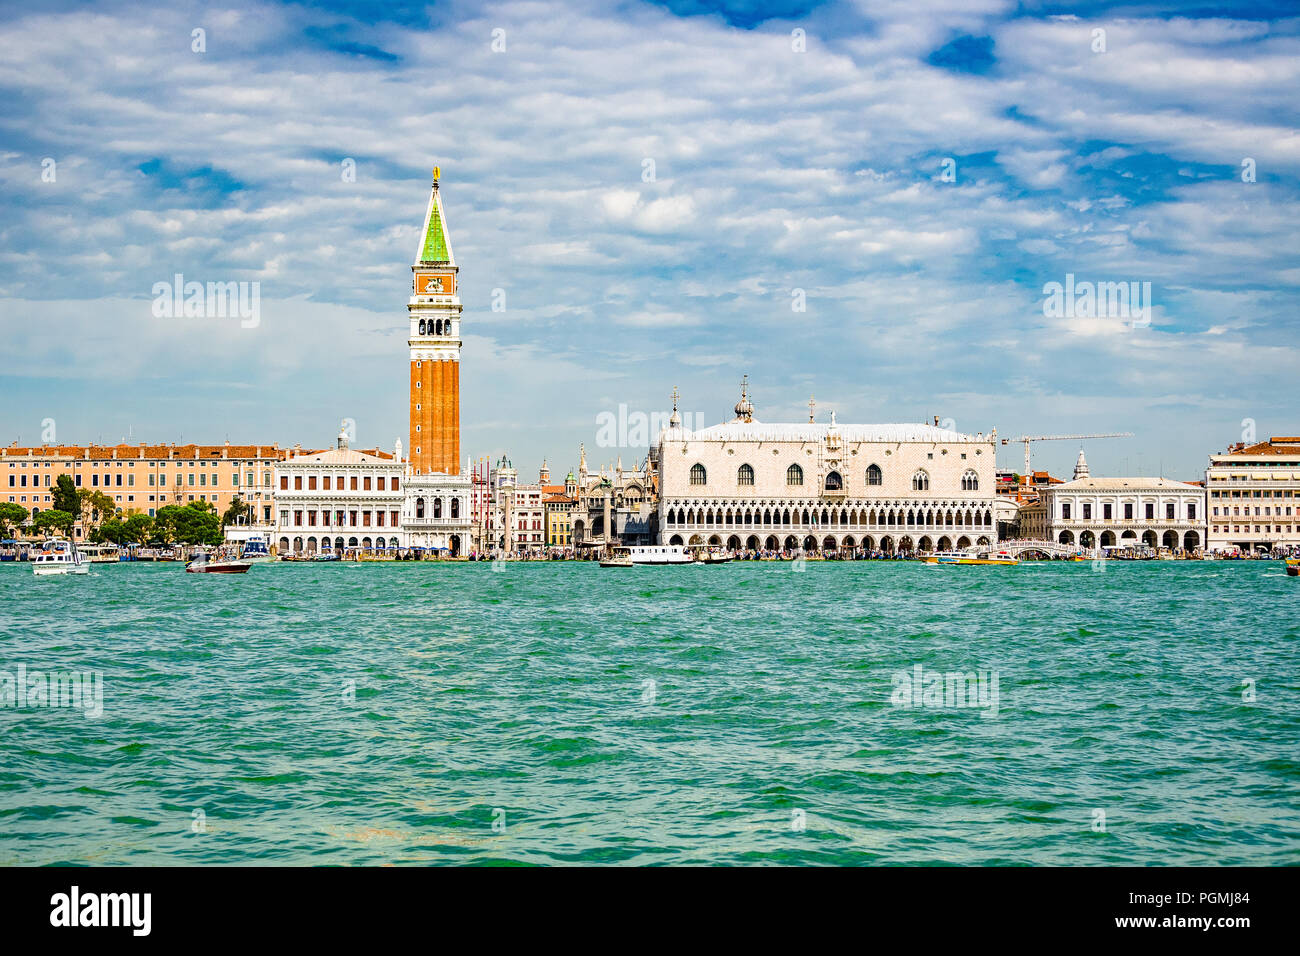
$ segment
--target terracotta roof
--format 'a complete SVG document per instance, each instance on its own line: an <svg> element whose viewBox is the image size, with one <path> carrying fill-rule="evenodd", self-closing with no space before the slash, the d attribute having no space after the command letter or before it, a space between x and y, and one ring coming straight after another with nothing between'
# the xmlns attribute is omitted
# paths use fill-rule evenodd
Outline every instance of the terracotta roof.
<svg viewBox="0 0 1300 956"><path fill-rule="evenodd" d="M1226 452L1215 457L1229 456L1236 457L1252 457L1272 455L1283 456L1291 456L1300 455L1300 437L1272 437L1268 441L1260 442L1247 446L1243 444L1234 445Z"/></svg>
<svg viewBox="0 0 1300 956"><path fill-rule="evenodd" d="M222 459L285 458L288 450L278 448L276 443L257 445L220 445L126 444L113 445L35 446L21 447L14 445L0 448L0 457L39 457L99 460L179 459L218 460Z"/></svg>

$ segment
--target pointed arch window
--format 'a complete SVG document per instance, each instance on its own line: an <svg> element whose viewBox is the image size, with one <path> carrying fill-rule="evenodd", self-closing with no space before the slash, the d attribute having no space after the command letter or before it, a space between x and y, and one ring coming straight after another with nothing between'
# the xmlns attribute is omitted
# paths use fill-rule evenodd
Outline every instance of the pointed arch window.
<svg viewBox="0 0 1300 956"><path fill-rule="evenodd" d="M881 468L874 463L868 467L866 474L867 486L881 486L883 482L883 473Z"/></svg>
<svg viewBox="0 0 1300 956"><path fill-rule="evenodd" d="M787 470L787 486L803 486L803 472L801 467L796 464L791 464Z"/></svg>
<svg viewBox="0 0 1300 956"><path fill-rule="evenodd" d="M961 480L961 486L963 491L974 491L978 490L979 482L977 473L972 469L967 469L963 474Z"/></svg>
<svg viewBox="0 0 1300 956"><path fill-rule="evenodd" d="M924 491L929 490L930 484L929 474L923 469L919 469L914 474L912 478L912 489L915 491Z"/></svg>
<svg viewBox="0 0 1300 956"><path fill-rule="evenodd" d="M697 463L690 469L690 484L693 486L703 486L707 484L707 474L703 464Z"/></svg>
<svg viewBox="0 0 1300 956"><path fill-rule="evenodd" d="M741 486L753 486L755 482L754 479L754 469L748 464L742 464L738 470L737 477L737 483Z"/></svg>
<svg viewBox="0 0 1300 956"><path fill-rule="evenodd" d="M828 491L836 491L843 490L843 481L841 475L836 471L832 471L827 474L825 481L825 489Z"/></svg>

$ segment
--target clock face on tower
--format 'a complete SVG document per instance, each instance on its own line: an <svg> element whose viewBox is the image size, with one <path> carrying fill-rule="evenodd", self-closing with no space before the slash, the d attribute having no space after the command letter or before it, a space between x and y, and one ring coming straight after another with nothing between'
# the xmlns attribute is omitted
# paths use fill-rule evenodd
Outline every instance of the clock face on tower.
<svg viewBox="0 0 1300 956"><path fill-rule="evenodd" d="M416 295L450 295L454 293L454 276L450 274L422 274L416 276Z"/></svg>

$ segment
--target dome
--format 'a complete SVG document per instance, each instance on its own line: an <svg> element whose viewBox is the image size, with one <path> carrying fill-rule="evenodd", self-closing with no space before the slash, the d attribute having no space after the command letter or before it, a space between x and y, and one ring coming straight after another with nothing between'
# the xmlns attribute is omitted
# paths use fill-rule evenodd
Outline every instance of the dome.
<svg viewBox="0 0 1300 956"><path fill-rule="evenodd" d="M735 420L745 422L753 422L754 407L747 394L747 374L742 381L742 391L740 399L733 408L736 416Z"/></svg>

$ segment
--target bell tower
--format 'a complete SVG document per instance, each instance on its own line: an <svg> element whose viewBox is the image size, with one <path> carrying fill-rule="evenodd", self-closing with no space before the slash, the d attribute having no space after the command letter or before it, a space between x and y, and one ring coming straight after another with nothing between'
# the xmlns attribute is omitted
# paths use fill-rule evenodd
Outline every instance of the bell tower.
<svg viewBox="0 0 1300 956"><path fill-rule="evenodd" d="M458 271L447 230L439 188L440 168L435 167L424 225L414 264L412 290L408 304L410 361L409 468L414 475L460 474L460 326L462 307L458 291Z"/></svg>

